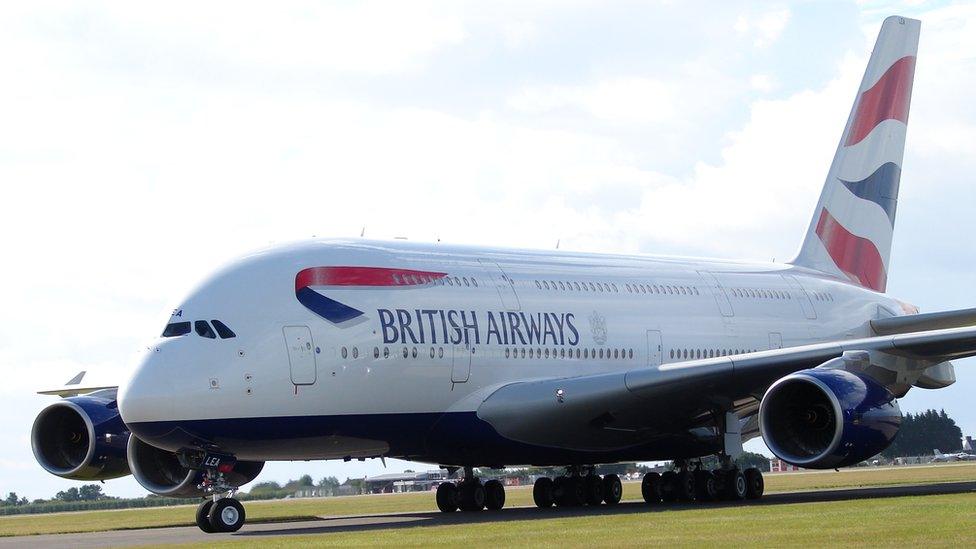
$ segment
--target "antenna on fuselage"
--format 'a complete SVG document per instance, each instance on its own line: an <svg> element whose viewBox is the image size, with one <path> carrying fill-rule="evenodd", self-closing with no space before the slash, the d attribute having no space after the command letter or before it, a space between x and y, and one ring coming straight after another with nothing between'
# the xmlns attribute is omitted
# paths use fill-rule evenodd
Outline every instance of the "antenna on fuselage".
<svg viewBox="0 0 976 549"><path fill-rule="evenodd" d="M559 248L561 239L557 239L557 242L555 248L556 249L558 250Z"/></svg>
<svg viewBox="0 0 976 549"><path fill-rule="evenodd" d="M365 233L365 225L363 225L360 236L361 238L364 237Z"/></svg>

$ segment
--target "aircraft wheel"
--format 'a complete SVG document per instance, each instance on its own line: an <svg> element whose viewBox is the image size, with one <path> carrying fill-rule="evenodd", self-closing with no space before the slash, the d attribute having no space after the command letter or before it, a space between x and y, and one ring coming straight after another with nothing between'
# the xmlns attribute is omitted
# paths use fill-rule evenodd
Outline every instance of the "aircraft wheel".
<svg viewBox="0 0 976 549"><path fill-rule="evenodd" d="M738 501L744 499L747 493L747 484L744 473L738 469L725 472L724 479L724 493L725 499L732 501Z"/></svg>
<svg viewBox="0 0 976 549"><path fill-rule="evenodd" d="M451 482L446 482L439 485L436 492L436 501L438 509L442 512L448 513L455 512L459 506L457 486Z"/></svg>
<svg viewBox="0 0 976 549"><path fill-rule="evenodd" d="M496 511L502 509L504 505L506 497L504 485L499 480L488 480L484 485L485 497L485 504L487 509Z"/></svg>
<svg viewBox="0 0 976 549"><path fill-rule="evenodd" d="M589 474L582 478L581 480L584 487L584 499L586 504L593 506L599 505L603 502L604 496L604 488L602 479L597 474Z"/></svg>
<svg viewBox="0 0 976 549"><path fill-rule="evenodd" d="M214 503L212 499L207 499L198 506L196 513L196 523L200 530L206 533L213 533L214 531L209 521L209 512Z"/></svg>
<svg viewBox="0 0 976 549"><path fill-rule="evenodd" d="M555 502L557 506L564 507L570 507L583 505L585 501L585 490L581 477L569 476L557 478L555 482Z"/></svg>
<svg viewBox="0 0 976 549"><path fill-rule="evenodd" d="M662 499L661 488L661 474L654 472L649 472L644 475L641 485L641 493L644 501L650 504L655 504L660 503Z"/></svg>
<svg viewBox="0 0 976 549"><path fill-rule="evenodd" d="M533 489L533 499L536 506L540 508L548 508L552 506L554 502L554 493L553 479L546 477L540 477L535 481Z"/></svg>
<svg viewBox="0 0 976 549"><path fill-rule="evenodd" d="M682 471L677 473L675 479L675 490L678 501L695 501L696 490L695 475L689 471Z"/></svg>
<svg viewBox="0 0 976 549"><path fill-rule="evenodd" d="M609 474L604 476L602 481L603 485L603 494L605 503L610 506L618 504L620 502L622 495L622 484L617 474Z"/></svg>
<svg viewBox="0 0 976 549"><path fill-rule="evenodd" d="M746 492L746 499L758 499L764 494L764 481L762 473L758 468L749 468L745 470Z"/></svg>
<svg viewBox="0 0 976 549"><path fill-rule="evenodd" d="M480 511L484 509L486 496L484 486L477 480L463 482L460 487L460 510L468 512Z"/></svg>
<svg viewBox="0 0 976 549"><path fill-rule="evenodd" d="M677 498L677 491L676 487L677 481L677 476L675 472L671 471L667 471L661 475L660 486L661 499L665 502L674 502Z"/></svg>
<svg viewBox="0 0 976 549"><path fill-rule="evenodd" d="M211 526L215 532L233 532L239 530L244 524L246 517L244 508L240 502L232 498L223 498L216 501L212 506L208 514L208 518Z"/></svg>
<svg viewBox="0 0 976 549"><path fill-rule="evenodd" d="M719 498L719 489L718 480L716 476L712 471L700 470L695 472L695 494L696 500L702 502L713 501Z"/></svg>

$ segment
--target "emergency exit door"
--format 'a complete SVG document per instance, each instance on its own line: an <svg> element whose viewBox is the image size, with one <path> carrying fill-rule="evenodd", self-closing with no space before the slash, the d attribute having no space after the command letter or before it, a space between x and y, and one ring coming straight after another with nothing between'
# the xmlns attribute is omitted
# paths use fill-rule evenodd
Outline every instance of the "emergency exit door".
<svg viewBox="0 0 976 549"><path fill-rule="evenodd" d="M283 331L290 367L290 375L292 383L296 385L310 385L316 382L317 373L315 353L315 347L310 330L307 326L284 326Z"/></svg>

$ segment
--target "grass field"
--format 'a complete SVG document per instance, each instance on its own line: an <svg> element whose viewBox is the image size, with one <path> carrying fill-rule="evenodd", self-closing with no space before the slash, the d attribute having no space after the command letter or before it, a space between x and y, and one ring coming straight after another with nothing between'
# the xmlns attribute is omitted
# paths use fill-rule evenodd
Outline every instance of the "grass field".
<svg viewBox="0 0 976 549"><path fill-rule="evenodd" d="M610 515L599 513L589 515L557 518L490 522L471 524L400 528L254 539L199 543L182 547L226 547L251 546L259 542L263 548L325 546L466 547L618 547L623 546L720 547L839 547L973 547L976 543L976 493L917 497L904 497L803 504L688 508Z"/></svg>
<svg viewBox="0 0 976 549"><path fill-rule="evenodd" d="M63 513L54 514L0 517L0 536L101 531L105 530L192 525L194 506ZM976 464L946 464L948 465L889 468L867 468L833 471L766 475L766 493L852 487L860 487L976 480ZM248 522L311 519L322 516L360 515L435 510L433 493L409 493L313 499L283 500L246 503ZM918 500L927 508L942 502L954 512L926 517L926 532L931 533L943 516L952 517L952 521L968 520L972 532L974 515L960 516L976 508L976 497L968 495L952 495L801 505L806 510L793 513L811 514L823 517L832 516L837 508L855 507L869 513L890 511L881 509L895 501ZM742 512L737 508L709 509L705 515L700 514L703 510L664 511L655 523L680 530L687 521L703 521L717 528L729 528L729 523L722 527L720 520L736 521ZM509 488L506 506L531 505L531 488ZM763 507L762 513L750 513L750 521L787 512L796 505ZM624 500L640 500L640 483L624 483ZM597 515L592 520L621 521L626 524L639 518L624 516L605 517ZM389 541L403 541L415 533L406 528ZM588 523L589 517L571 519L574 529ZM394 535L388 531L369 533L378 540L387 535ZM679 521L673 525L658 521ZM517 524L521 521L505 522L505 525ZM822 529L824 522L816 521ZM564 519L551 519L557 523Z"/></svg>

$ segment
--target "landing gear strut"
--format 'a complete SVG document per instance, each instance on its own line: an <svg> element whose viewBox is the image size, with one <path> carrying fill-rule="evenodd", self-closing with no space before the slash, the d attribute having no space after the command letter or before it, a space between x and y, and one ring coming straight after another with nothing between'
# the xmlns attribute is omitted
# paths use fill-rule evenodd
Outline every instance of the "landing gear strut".
<svg viewBox="0 0 976 549"><path fill-rule="evenodd" d="M217 460L217 465L213 467L207 467L203 469L203 479L197 487L207 494L207 499L198 506L196 513L196 524L204 533L235 532L242 527L246 519L246 515L243 505L233 497L237 488L227 483L225 475L233 469L234 462Z"/></svg>

